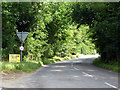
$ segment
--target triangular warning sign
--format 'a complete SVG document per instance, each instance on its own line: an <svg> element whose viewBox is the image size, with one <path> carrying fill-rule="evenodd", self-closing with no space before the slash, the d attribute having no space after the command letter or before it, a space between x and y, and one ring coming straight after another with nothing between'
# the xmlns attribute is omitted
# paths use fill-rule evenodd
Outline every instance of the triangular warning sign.
<svg viewBox="0 0 120 90"><path fill-rule="evenodd" d="M26 38L29 33L30 32L16 32L16 33L20 40L21 41L23 42Z"/></svg>

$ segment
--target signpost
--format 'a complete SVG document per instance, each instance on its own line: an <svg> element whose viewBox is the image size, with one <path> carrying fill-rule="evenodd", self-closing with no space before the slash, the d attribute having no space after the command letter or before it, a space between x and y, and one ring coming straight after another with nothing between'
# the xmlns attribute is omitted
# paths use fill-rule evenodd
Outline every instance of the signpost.
<svg viewBox="0 0 120 90"><path fill-rule="evenodd" d="M20 61L22 61L22 51L24 50L23 43L27 36L28 36L29 32L25 32L21 31L23 32L16 32L16 33L19 38L21 42L21 47L19 49L21 50L21 54Z"/></svg>

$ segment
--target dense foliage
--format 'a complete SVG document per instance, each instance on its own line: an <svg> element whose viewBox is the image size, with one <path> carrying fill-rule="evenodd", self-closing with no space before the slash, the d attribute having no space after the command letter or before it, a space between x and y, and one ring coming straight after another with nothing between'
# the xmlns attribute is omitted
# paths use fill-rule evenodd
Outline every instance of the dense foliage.
<svg viewBox="0 0 120 90"><path fill-rule="evenodd" d="M78 22L78 27L82 24L89 25L90 29L91 36L93 41L94 42L98 52L101 56L102 60L106 63L108 63L114 60L120 60L120 2L116 2L98 3L95 2L91 3L74 3L73 8L74 8L73 15L73 22L74 20L77 24Z"/></svg>
<svg viewBox="0 0 120 90"><path fill-rule="evenodd" d="M3 3L2 4L2 19L3 24L2 29L3 33L2 34L3 40L2 44L3 60L8 59L8 55L11 54L16 53L20 53L19 46L20 46L20 42L16 34L19 31L29 32L29 34L27 38L24 43L25 50L23 51L24 57L24 59L29 60L46 60L46 58L50 58L55 56L64 57L79 54L93 54L95 53L94 44L91 43L92 39L90 38L89 37L89 26L87 25L81 25L81 26L77 28L77 24L73 22L72 23L72 18L71 16L73 12L72 6L73 4L72 3L60 2L55 3L53 2L5 2Z"/></svg>
<svg viewBox="0 0 120 90"><path fill-rule="evenodd" d="M79 54L94 54L95 52L94 46L95 48L96 46L97 51L101 56L102 60L107 63L114 60L119 60L120 58L120 11L120 3L118 2L109 2L103 3L105 2L99 3L95 2L89 3L73 2L75 3L65 2L55 2L57 3L51 2L3 2L2 5L2 50L3 54L2 54L4 59L8 59L8 55L11 53L20 53L19 46L20 46L20 42L16 34L17 31L23 31L30 32L25 42L24 43L25 50L23 51L24 55L24 59L33 60L46 60L46 58L50 58L55 56L64 57ZM94 44L90 43L93 42Z"/></svg>

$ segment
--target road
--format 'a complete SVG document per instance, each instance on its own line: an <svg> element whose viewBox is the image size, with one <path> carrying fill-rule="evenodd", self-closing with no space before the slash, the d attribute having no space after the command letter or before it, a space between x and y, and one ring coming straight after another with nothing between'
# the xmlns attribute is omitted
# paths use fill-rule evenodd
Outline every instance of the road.
<svg viewBox="0 0 120 90"><path fill-rule="evenodd" d="M117 88L118 86L118 74L115 72L110 71L94 66L92 63L93 60L99 56L91 55L87 55L77 59L73 59L65 61L54 63L55 64L46 65L40 68L35 72L18 79L14 81L11 81L9 85L5 85L2 87L9 88Z"/></svg>

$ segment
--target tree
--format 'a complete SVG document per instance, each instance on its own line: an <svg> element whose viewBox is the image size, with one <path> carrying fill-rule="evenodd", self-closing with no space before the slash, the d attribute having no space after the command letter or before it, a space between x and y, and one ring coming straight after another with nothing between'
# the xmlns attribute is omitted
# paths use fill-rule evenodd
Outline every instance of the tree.
<svg viewBox="0 0 120 90"><path fill-rule="evenodd" d="M21 2L22 3L18 2L3 2L2 5L2 26L3 24L2 29L2 37L3 41L2 39L3 57L4 59L9 57L7 56L11 53L19 53L19 49L20 43L18 38L16 34L17 31L31 31L31 30L33 26L32 23L33 25L33 20L35 23L35 17L32 15L36 13L34 12L32 12L34 8L32 8L33 4L34 3L24 2L25 3Z"/></svg>
<svg viewBox="0 0 120 90"><path fill-rule="evenodd" d="M79 24L78 28L80 25L81 24L85 24L89 25L91 29L90 33L94 43L95 43L97 49L100 54L103 61L107 63L109 63L111 61L120 59L119 56L120 51L119 49L120 47L118 46L120 42L119 32L120 24L119 25L120 20L119 17L120 3L75 3L73 7L74 11L73 12L73 20L77 23Z"/></svg>
<svg viewBox="0 0 120 90"><path fill-rule="evenodd" d="M17 31L22 32L20 31L29 32L29 34L27 38L24 43L25 51L23 51L24 57L25 55L24 59L33 60L40 60L46 58L50 58L54 56L61 56L63 57L68 56L71 54L75 54L80 53L87 54L94 53L94 49L93 51L91 50L95 48L94 47L93 43L92 45L90 39L88 39L88 35L87 30L89 27L85 25L86 26L80 26L77 30L76 28L77 24L73 23L72 20L71 13L72 15L72 4L68 2L69 3L63 2L55 2L57 3L51 2L5 2L3 4L3 36L2 34L3 40L3 57L6 58L7 58L10 53L17 53L21 52L19 50L20 42L16 34ZM86 48L90 50L88 50L84 49Z"/></svg>

